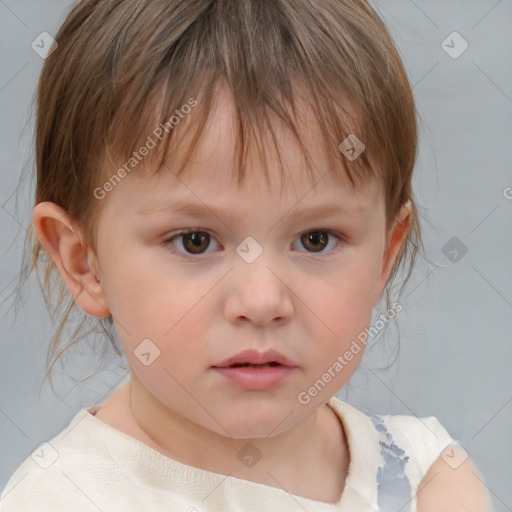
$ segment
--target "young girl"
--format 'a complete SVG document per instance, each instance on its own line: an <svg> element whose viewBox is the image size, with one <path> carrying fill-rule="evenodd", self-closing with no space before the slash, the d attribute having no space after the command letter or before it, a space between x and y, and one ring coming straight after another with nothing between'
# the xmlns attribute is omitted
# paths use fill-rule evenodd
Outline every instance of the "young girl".
<svg viewBox="0 0 512 512"><path fill-rule="evenodd" d="M387 309L376 323L386 324L405 306L390 302L390 285L408 254L412 264L422 242L411 184L417 146L416 114L411 88L396 48L383 22L364 0L82 0L70 12L46 58L39 85L36 134L37 184L33 221L33 260L27 271L43 266L48 300L56 289L58 306L68 303L50 348L55 355L66 321L73 312L83 314L75 339L88 318L96 318L115 348L122 347L131 375L105 402L78 411L67 428L34 451L12 476L1 496L2 511L322 511L483 512L491 507L476 467L435 417L368 416L335 397L360 363L368 336L373 311L385 292Z"/></svg>

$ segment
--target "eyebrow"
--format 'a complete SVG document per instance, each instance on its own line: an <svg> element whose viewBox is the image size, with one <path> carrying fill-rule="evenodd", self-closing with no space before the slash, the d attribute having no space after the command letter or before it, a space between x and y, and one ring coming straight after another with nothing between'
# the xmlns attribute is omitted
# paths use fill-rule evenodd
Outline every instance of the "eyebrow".
<svg viewBox="0 0 512 512"><path fill-rule="evenodd" d="M159 207L146 206L137 210L137 214L144 215L166 212L166 213L179 214L191 216L198 218L211 218L212 215L222 218L227 218L231 217L233 213L233 209L211 208L203 204L199 204L182 201L177 201L171 204ZM283 218L287 216L294 220L299 220L303 218L319 219L342 214L348 216L360 215L368 213L369 209L363 206L348 207L338 204L326 204L300 209L294 207L284 214ZM239 219L245 216L240 214Z"/></svg>

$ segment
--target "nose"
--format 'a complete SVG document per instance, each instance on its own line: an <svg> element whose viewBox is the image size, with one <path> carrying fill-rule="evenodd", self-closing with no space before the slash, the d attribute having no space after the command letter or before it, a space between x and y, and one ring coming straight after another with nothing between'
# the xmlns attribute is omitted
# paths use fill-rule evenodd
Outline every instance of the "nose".
<svg viewBox="0 0 512 512"><path fill-rule="evenodd" d="M257 260L249 264L242 260L237 263L236 267L230 274L230 281L229 293L225 306L225 316L231 323L250 322L261 327L274 323L278 324L287 323L294 313L293 302L293 293L286 281L285 276L281 276L278 267L272 265L270 260L261 255Z"/></svg>

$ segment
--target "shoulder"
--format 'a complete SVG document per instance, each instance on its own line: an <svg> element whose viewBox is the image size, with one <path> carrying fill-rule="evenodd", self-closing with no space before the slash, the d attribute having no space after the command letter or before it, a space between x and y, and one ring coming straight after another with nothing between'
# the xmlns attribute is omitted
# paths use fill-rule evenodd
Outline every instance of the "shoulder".
<svg viewBox="0 0 512 512"><path fill-rule="evenodd" d="M10 477L0 496L0 511L13 512L32 510L37 503L37 511L44 512L52 510L59 511L65 509L60 506L69 507L76 503L77 496L72 496L68 499L73 492L72 481L66 479L66 459L50 441L40 445L26 458L22 462ZM59 496L59 503L55 502L55 496Z"/></svg>
<svg viewBox="0 0 512 512"><path fill-rule="evenodd" d="M452 445L436 459L419 485L417 497L417 506L418 512L492 512L492 506L482 478L474 464L463 448L458 445Z"/></svg>
<svg viewBox="0 0 512 512"><path fill-rule="evenodd" d="M410 455L409 476L416 488L417 512L493 512L483 480L465 449L452 438L435 416L421 418L413 416L390 415L382 417L382 421L393 435L394 441Z"/></svg>
<svg viewBox="0 0 512 512"><path fill-rule="evenodd" d="M87 471L98 471L94 468L101 467L101 461L98 457L98 452L89 445L81 433L83 429L82 425L78 426L87 411L83 408L72 420L68 426L50 440L42 442L25 458L10 477L0 495L0 511L16 512L20 511L33 510L37 504L37 512L73 510L78 510L80 506L85 507L79 510L86 510L90 505L90 501L83 491L87 483L84 476Z"/></svg>

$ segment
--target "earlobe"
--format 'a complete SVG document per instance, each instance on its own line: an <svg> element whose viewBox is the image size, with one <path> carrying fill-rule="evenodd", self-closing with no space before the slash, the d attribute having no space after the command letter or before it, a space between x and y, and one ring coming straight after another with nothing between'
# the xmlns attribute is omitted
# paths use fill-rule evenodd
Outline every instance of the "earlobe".
<svg viewBox="0 0 512 512"><path fill-rule="evenodd" d="M386 240L387 246L384 252L382 263L382 268L375 291L374 298L374 308L380 300L386 286L387 282L399 253L401 248L405 242L410 228L413 213L411 201L407 201L402 207L397 217L394 225L386 236Z"/></svg>
<svg viewBox="0 0 512 512"><path fill-rule="evenodd" d="M35 233L46 251L56 265L61 276L80 307L84 312L92 316L99 317L109 316L110 312L101 282L93 268L93 263L95 256L83 242L80 231L77 226L73 226L73 221L64 209L54 203L48 202L41 202L35 206L33 210L32 221Z"/></svg>

